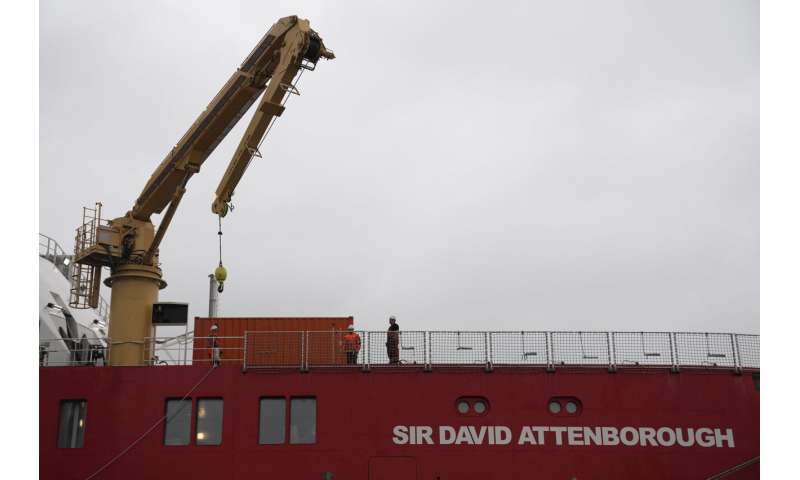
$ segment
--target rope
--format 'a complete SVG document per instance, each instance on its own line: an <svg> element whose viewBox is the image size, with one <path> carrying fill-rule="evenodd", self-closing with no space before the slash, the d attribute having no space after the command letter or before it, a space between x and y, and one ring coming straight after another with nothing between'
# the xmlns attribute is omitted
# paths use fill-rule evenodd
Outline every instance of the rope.
<svg viewBox="0 0 800 480"><path fill-rule="evenodd" d="M728 477L734 473L738 472L757 463L760 463L760 455L753 458L737 465L721 472L717 474L707 478L706 480L720 480Z"/></svg>
<svg viewBox="0 0 800 480"><path fill-rule="evenodd" d="M90 480L95 477L104 470L124 455L142 440L166 419L167 422L173 419L176 415L182 411L185 406L182 400L186 400L214 370L218 366L213 366L181 399L182 406L168 418L166 414L159 419L139 437L126 447L118 454L97 470L85 479Z"/></svg>

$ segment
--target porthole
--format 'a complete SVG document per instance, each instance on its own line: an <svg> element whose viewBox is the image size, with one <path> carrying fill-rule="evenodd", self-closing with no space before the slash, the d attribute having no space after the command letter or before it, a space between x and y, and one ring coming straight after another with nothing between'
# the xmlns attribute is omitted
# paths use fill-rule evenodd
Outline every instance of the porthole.
<svg viewBox="0 0 800 480"><path fill-rule="evenodd" d="M456 399L455 405L457 413L464 416L482 416L487 415L491 407L488 401L485 397L461 397Z"/></svg>
<svg viewBox="0 0 800 480"><path fill-rule="evenodd" d="M576 416L581 414L582 408L580 400L575 397L553 397L549 399L547 408L551 415L560 416Z"/></svg>

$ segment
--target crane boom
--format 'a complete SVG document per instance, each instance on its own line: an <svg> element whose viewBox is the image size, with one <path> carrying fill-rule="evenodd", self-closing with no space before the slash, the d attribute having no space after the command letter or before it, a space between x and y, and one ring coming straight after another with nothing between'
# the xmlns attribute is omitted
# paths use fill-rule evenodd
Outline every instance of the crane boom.
<svg viewBox="0 0 800 480"><path fill-rule="evenodd" d="M148 220L152 214L161 212L169 204L184 178L187 170L193 173L199 170L203 163L262 93L267 92L220 185L226 193L228 201L244 170L240 165L249 162L247 146L260 142L266 128L260 126L282 112L279 95L287 92L280 85L289 85L305 59L313 65L320 57L333 58L333 54L325 49L318 35L310 29L309 22L296 16L281 18L270 29L166 157L151 176L131 210L131 217L140 220ZM277 81L270 81L275 76Z"/></svg>
<svg viewBox="0 0 800 480"><path fill-rule="evenodd" d="M109 266L111 274L104 283L112 288L110 327L112 365L140 364L150 358L146 339L152 332L152 306L158 299L158 290L165 287L158 259L159 246L185 192L189 178L199 171L204 162L259 97L263 97L220 182L212 208L214 213L224 217L234 190L258 149L271 121L283 112L284 98L297 90L292 81L302 68L313 70L320 58L333 59L335 54L325 48L322 40L305 19L290 16L282 18L272 26L152 174L130 210L123 216L103 223L99 217L99 210L84 210L84 223L77 229L70 298L70 305L76 308L96 307L101 269ZM157 232L151 220L153 214L165 211ZM90 219L86 217L86 211L97 212Z"/></svg>

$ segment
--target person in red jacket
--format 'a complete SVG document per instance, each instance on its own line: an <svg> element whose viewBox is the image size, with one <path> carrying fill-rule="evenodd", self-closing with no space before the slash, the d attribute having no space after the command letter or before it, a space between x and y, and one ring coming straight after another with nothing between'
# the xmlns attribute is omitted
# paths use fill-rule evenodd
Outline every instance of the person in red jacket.
<svg viewBox="0 0 800 480"><path fill-rule="evenodd" d="M361 340L359 335L354 330L352 325L348 327L346 332L343 336L343 347L347 357L347 364L353 365L357 363L358 354L361 347Z"/></svg>

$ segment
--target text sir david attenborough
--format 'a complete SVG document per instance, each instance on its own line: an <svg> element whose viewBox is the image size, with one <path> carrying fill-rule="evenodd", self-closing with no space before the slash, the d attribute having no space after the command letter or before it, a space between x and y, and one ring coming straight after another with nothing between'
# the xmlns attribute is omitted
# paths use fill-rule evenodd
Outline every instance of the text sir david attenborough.
<svg viewBox="0 0 800 480"><path fill-rule="evenodd" d="M392 428L393 443L399 445L514 445L597 446L698 447L735 448L733 428L688 427L644 427L640 426L610 427L566 426L523 426L516 433L508 426L407 426L399 425Z"/></svg>

